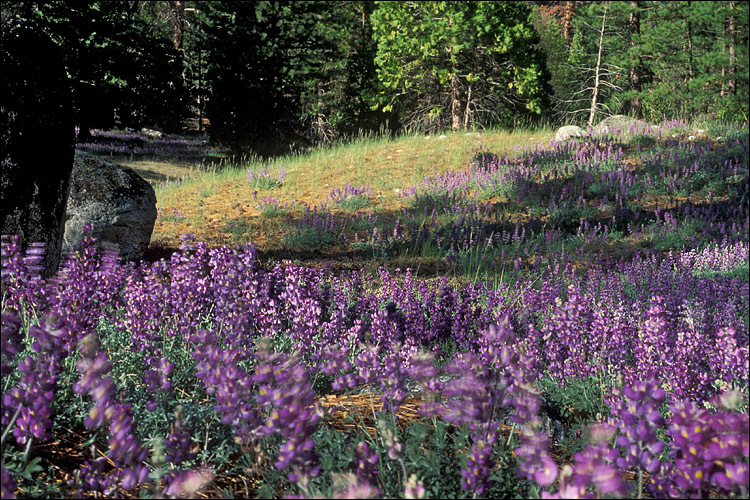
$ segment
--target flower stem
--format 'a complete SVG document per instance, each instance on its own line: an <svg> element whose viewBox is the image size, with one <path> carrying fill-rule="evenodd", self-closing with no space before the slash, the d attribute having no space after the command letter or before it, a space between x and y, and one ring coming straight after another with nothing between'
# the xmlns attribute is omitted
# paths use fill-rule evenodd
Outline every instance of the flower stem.
<svg viewBox="0 0 750 500"><path fill-rule="evenodd" d="M0 439L0 447L4 443L7 436L9 432L16 420L19 414L21 409L24 406L20 405L19 405L16 410L8 425L3 433L1 438Z"/></svg>

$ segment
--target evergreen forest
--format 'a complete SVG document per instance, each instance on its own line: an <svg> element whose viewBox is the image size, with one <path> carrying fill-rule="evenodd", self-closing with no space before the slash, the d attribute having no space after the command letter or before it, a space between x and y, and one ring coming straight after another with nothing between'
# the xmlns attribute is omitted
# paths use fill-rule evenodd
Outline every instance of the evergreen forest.
<svg viewBox="0 0 750 500"><path fill-rule="evenodd" d="M552 124L594 125L607 116L623 114L653 122L684 118L711 117L726 121L748 120L748 3L735 1L521 2L211 1L57 1L2 2L3 13L34 19L61 47L71 84L81 143L95 129L154 127L172 133L189 128L207 131L212 141L240 153L270 154L328 144L365 132L440 131Z"/></svg>

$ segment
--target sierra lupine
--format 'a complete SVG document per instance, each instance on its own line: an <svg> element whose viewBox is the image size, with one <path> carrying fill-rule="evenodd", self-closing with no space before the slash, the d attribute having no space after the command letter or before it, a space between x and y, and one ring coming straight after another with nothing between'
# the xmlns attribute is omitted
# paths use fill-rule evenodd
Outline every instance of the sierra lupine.
<svg viewBox="0 0 750 500"><path fill-rule="evenodd" d="M139 270L117 264L111 252L98 253L91 244L67 261L60 276L48 283L39 277L40 247L32 247L24 258L11 240L3 239L3 304L21 313L53 311L70 326L62 331L44 319L38 329L28 328L37 353L16 363L18 329L12 319L3 318L3 370L18 367L21 382L9 394L25 393L33 409L15 430L41 438L49 424L47 384L55 382L53 365L38 355L63 338L69 354L80 341L82 378L76 388L96 401L84 424L110 428L110 453L123 470L105 480L102 459L94 459L80 469L81 485L90 491L110 491L118 485L132 486L142 480L140 444L126 437L135 429L130 407L115 400L108 359L90 335L99 320L115 321L111 311L128 304L123 328L131 334L133 349L151 351L143 371L152 387L168 388L171 360L153 349L166 335L192 340L199 375L225 422L234 426L238 440L247 446L263 430L282 433L290 425L308 439L317 419L310 411L312 400L302 364L290 365L300 384L267 367L287 363L260 353L253 372L240 369L240 361L250 357L260 336L293 336L298 345L320 346L320 339L337 339L339 354L304 353L328 359L337 390L349 390L364 382L389 388L386 411L395 409L402 398L404 375L413 376L431 393L434 415L444 412L436 396L442 389L419 347L433 349L436 341L451 341L470 354L449 369L470 384L447 384L467 402L462 409L446 403L448 417L474 427L473 443L463 474L466 488L476 492L488 486L496 428L494 398L514 408L513 418L526 429L518 451L525 476L545 486L560 478L559 494L594 495L621 492L612 469L614 449L600 442L586 447L562 473L546 453L548 438L535 430L538 396L533 386L535 361L561 380L580 373L626 373L625 402L613 402L614 420L621 432L616 443L627 450L619 466L654 472L653 495L702 495L708 488L726 494L747 495L747 415L721 409L711 413L696 404L713 400L722 388L747 386L747 282L732 276L747 259L747 208L730 200L700 205L689 202L634 218L626 224L628 233L667 238L684 224L700 222L711 246L664 255L649 251L633 252L628 259L593 262L583 274L564 253L532 265L538 279L519 280L514 290L490 290L475 283L457 290L443 281L434 292L406 272L381 270L381 289L365 293L354 276L279 264L269 271L257 267L255 253L208 248L207 244L188 240L169 262L140 265ZM594 179L623 206L642 180L616 164L622 159L617 147L604 141L604 149L593 143L538 149L530 157L497 158L481 168L513 168L516 200L537 198L553 211L581 204L583 186ZM527 243L539 233L532 225L512 226L493 236L485 207L450 196L469 192L457 180L470 176L435 179L431 205L423 208L433 226L422 226L405 211L402 230L389 232L372 223L371 230L396 238L434 238L457 258L479 245L515 244L524 256L563 241L566 232L551 228L540 243ZM716 163L739 181L746 166L747 140L738 140L731 158L710 147L674 143L674 152L647 160L674 189L682 189L691 175ZM281 450L278 463L303 482L315 471L314 442L300 438ZM581 223L576 236L586 243L606 244L612 226ZM518 347L512 350L489 328L507 314L517 331ZM258 413L260 389L294 403L287 413L274 414L277 405L266 400L268 413ZM560 191L529 181L550 167L547 180L584 179L581 184L563 185ZM333 227L331 213L315 208L306 219L322 231ZM187 432L175 423L175 458L188 446ZM657 416L659 404L686 397L697 402L674 401L671 420ZM400 459L404 451L394 433L387 444L393 459ZM504 366L508 373L488 375L478 371L481 365ZM194 472L174 472L188 483L205 481ZM666 424L669 454L657 435ZM583 352L596 357L604 366L586 364ZM4 468L3 492L14 482ZM439 221L446 212L457 216L449 225ZM418 482L406 487L410 495L419 495ZM3 429L15 422L3 411ZM649 381L637 380L656 364ZM527 264L514 255L516 271ZM687 166L680 163L695 155L697 163ZM41 370L43 377L26 376Z"/></svg>
<svg viewBox="0 0 750 500"><path fill-rule="evenodd" d="M286 441L280 446L277 462L273 465L280 470L290 469L288 476L290 482L297 483L303 493L308 494L311 480L319 474L320 470L317 464L317 455L314 450L315 443L312 438L316 426L322 416L322 411L316 404L306 368L295 359L282 353L272 353L267 350L266 342L262 342L256 354L257 365L252 380L259 387L255 402L267 412L266 420L258 429L259 435L280 434Z"/></svg>
<svg viewBox="0 0 750 500"><path fill-rule="evenodd" d="M33 439L44 441L52 437L50 432L53 420L52 404L56 389L56 385L62 369L61 363L64 356L63 345L68 326L60 316L53 313L41 319L40 324L31 326L29 330L29 338L33 339L32 348L34 356L25 356L19 363L17 368L21 373L18 386L3 394L3 410L2 419L3 429L13 428L13 433L17 442L29 448ZM13 407L16 410L11 417ZM16 325L11 322L11 328ZM2 434L6 435L7 429Z"/></svg>

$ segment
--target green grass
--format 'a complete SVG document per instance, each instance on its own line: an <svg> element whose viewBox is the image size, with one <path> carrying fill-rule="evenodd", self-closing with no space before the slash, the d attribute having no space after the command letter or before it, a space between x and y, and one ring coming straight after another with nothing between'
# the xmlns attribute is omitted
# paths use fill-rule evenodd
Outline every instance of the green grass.
<svg viewBox="0 0 750 500"><path fill-rule="evenodd" d="M693 274L698 277L706 279L726 278L729 279L740 279L747 278L750 273L750 264L746 261L731 269L721 271L705 270L694 270Z"/></svg>
<svg viewBox="0 0 750 500"><path fill-rule="evenodd" d="M212 184L209 186L199 186L198 189L198 197L201 198L205 198L213 196L218 192L214 185Z"/></svg>
<svg viewBox="0 0 750 500"><path fill-rule="evenodd" d="M323 231L310 227L290 229L281 239L283 245L296 249L314 249L326 246L333 245L337 240L336 236L332 233L328 231Z"/></svg>
<svg viewBox="0 0 750 500"><path fill-rule="evenodd" d="M334 205L337 208L347 211L352 212L364 209L372 206L372 202L367 197L363 196L349 196Z"/></svg>
<svg viewBox="0 0 750 500"><path fill-rule="evenodd" d="M241 244L247 241L250 241L253 229L253 225L250 221L243 219L227 219L224 224L218 231L229 233L232 237L233 242L237 244Z"/></svg>

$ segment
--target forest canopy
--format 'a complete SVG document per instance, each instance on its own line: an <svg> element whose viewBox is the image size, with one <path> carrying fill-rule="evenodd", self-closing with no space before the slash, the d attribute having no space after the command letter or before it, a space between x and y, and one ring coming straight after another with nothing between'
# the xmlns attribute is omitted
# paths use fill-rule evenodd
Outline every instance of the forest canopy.
<svg viewBox="0 0 750 500"><path fill-rule="evenodd" d="M3 15L22 16L38 24L63 49L80 135L85 138L92 128L152 127L175 133L191 128L207 131L212 141L242 153L270 154L295 148L329 144L365 131L411 131L426 132L551 124L592 124L612 114L625 114L651 121L704 118L748 121L748 3L732 1L523 2L203 1L55 1L39 2L2 2Z"/></svg>

